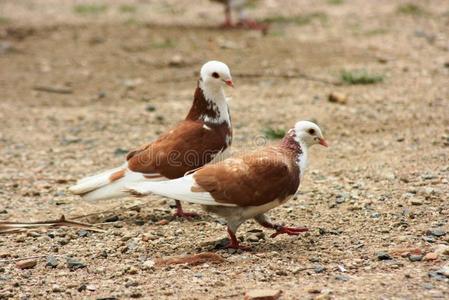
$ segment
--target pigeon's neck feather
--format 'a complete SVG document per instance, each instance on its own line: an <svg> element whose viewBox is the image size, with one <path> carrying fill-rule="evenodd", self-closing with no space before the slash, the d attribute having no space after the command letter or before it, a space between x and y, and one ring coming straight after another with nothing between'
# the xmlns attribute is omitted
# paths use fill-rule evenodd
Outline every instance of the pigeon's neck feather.
<svg viewBox="0 0 449 300"><path fill-rule="evenodd" d="M308 161L308 157L307 144L296 141L296 135L294 130L290 130L283 139L281 143L281 147L291 152L295 160L295 162L298 166L300 171L300 177L302 178L307 167Z"/></svg>
<svg viewBox="0 0 449 300"><path fill-rule="evenodd" d="M281 143L281 146L292 151L297 155L301 154L302 153L302 149L300 144L296 141L296 135L294 131L295 130L290 130L283 139Z"/></svg>
<svg viewBox="0 0 449 300"><path fill-rule="evenodd" d="M200 79L194 95L194 100L192 106L186 119L191 120L201 120L206 123L217 124L221 124L225 122L230 126L231 125L228 106L226 100L222 87L215 87L204 84Z"/></svg>

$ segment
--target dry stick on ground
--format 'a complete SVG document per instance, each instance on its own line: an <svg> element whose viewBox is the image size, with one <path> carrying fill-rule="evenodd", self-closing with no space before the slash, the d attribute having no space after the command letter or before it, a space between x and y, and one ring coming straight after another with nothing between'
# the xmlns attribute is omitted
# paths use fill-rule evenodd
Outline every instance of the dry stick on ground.
<svg viewBox="0 0 449 300"><path fill-rule="evenodd" d="M144 204L142 203L138 203L140 204L133 205L129 207L123 207L113 208L105 211L89 213L90 214L76 216L71 218L73 220L85 218L92 216L98 215L115 212L123 209L132 210L132 209L140 206ZM98 223L101 224L107 224L105 223ZM107 223L111 223L113 222L109 222Z"/></svg>
<svg viewBox="0 0 449 300"><path fill-rule="evenodd" d="M298 78L310 81L319 82L326 84L337 86L343 85L338 81L334 81L322 78L311 76L300 72L294 73L267 74L263 73L237 73L233 73L233 77L248 78L278 78L291 79ZM172 78L171 81L181 82L186 81L192 80L190 76L188 77L182 77ZM166 79L156 80L157 83L166 82Z"/></svg>
<svg viewBox="0 0 449 300"><path fill-rule="evenodd" d="M46 227L57 227L64 226L81 228L87 230L99 232L103 232L105 231L94 227L90 224L77 222L65 219L63 214L60 219L56 220L51 220L39 222L0 222L0 234L4 233L8 233L15 232L20 230L29 228Z"/></svg>
<svg viewBox="0 0 449 300"><path fill-rule="evenodd" d="M67 87L61 86L44 86L38 85L33 87L33 90L39 91L52 93L67 94L71 94L73 93L73 89Z"/></svg>
<svg viewBox="0 0 449 300"><path fill-rule="evenodd" d="M0 263L8 263L25 260L32 259L36 259L45 258L49 256L59 257L63 257L63 255L48 254L46 255L41 255L25 257L17 258L8 259L0 260Z"/></svg>
<svg viewBox="0 0 449 300"><path fill-rule="evenodd" d="M295 73L288 73L272 74L250 73L235 73L233 74L235 77L248 78L274 77L290 79L297 78L299 78L311 81L319 82L327 84L336 85L336 86L341 85L341 82L328 80L329 79L320 78L312 76L299 72Z"/></svg>

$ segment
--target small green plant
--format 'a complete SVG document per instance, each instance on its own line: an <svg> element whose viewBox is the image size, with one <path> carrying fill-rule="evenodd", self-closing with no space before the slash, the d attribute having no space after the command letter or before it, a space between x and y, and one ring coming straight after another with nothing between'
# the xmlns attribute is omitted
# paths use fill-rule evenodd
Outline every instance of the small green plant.
<svg viewBox="0 0 449 300"><path fill-rule="evenodd" d="M285 36L285 32L281 30L269 30L267 34L270 36L277 37L281 37Z"/></svg>
<svg viewBox="0 0 449 300"><path fill-rule="evenodd" d="M383 28L375 28L377 29L372 29L365 32L363 33L367 36L383 35L388 33L389 31L387 29Z"/></svg>
<svg viewBox="0 0 449 300"><path fill-rule="evenodd" d="M344 3L344 0L327 0L327 3L331 5L340 5Z"/></svg>
<svg viewBox="0 0 449 300"><path fill-rule="evenodd" d="M255 0L249 0L251 1L246 1L245 6L245 8L249 9L253 9L257 8L258 4L257 6L258 3L257 2L259 1Z"/></svg>
<svg viewBox="0 0 449 300"><path fill-rule="evenodd" d="M347 71L346 70L341 73L341 80L346 83L349 84L355 85L360 84L373 84L378 83L383 81L384 79L382 75L375 74L371 74L369 73L365 70Z"/></svg>
<svg viewBox="0 0 449 300"><path fill-rule="evenodd" d="M124 22L124 24L129 26L140 25L143 23L135 18L129 17L131 18L126 19Z"/></svg>
<svg viewBox="0 0 449 300"><path fill-rule="evenodd" d="M399 5L397 9L398 13L410 15L422 15L426 14L426 11L421 7L415 4L411 3L409 3L405 4Z"/></svg>
<svg viewBox="0 0 449 300"><path fill-rule="evenodd" d="M106 11L107 10L107 6L106 5L92 4L80 4L74 6L74 12L81 15L94 15L102 13Z"/></svg>
<svg viewBox="0 0 449 300"><path fill-rule="evenodd" d="M10 20L6 17L0 16L0 25L5 24L11 23L10 22Z"/></svg>
<svg viewBox="0 0 449 300"><path fill-rule="evenodd" d="M268 127L263 130L263 132L265 137L272 140L279 139L283 138L285 136L286 132L284 129Z"/></svg>
<svg viewBox="0 0 449 300"><path fill-rule="evenodd" d="M162 49L167 48L174 48L175 46L175 42L174 42L170 39L166 39L162 41L157 41L152 43L151 46L154 48L158 48Z"/></svg>
<svg viewBox="0 0 449 300"><path fill-rule="evenodd" d="M120 12L125 13L135 13L137 10L136 6L127 4L124 4L119 7Z"/></svg>
<svg viewBox="0 0 449 300"><path fill-rule="evenodd" d="M328 21L327 20L327 16L325 13L321 12L316 12L312 13L303 15L287 16L280 16L282 15L274 16L263 19L263 22L268 23L292 23L298 25L306 25L310 23L315 19L317 19L322 22Z"/></svg>

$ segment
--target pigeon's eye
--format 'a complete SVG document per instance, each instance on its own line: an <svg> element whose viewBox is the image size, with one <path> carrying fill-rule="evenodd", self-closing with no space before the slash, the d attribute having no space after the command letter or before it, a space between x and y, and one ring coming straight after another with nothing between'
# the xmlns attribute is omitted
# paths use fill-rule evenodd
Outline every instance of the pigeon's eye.
<svg viewBox="0 0 449 300"><path fill-rule="evenodd" d="M219 78L220 77L218 73L217 72L213 72L212 75L212 77L217 78Z"/></svg>
<svg viewBox="0 0 449 300"><path fill-rule="evenodd" d="M310 135L314 135L315 133L315 129L311 128L313 129L309 129L308 132Z"/></svg>

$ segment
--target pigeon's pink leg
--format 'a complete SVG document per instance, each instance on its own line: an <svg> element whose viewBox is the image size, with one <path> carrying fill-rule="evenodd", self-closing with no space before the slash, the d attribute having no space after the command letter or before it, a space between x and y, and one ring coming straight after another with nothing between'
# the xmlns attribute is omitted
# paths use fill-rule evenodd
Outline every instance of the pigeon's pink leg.
<svg viewBox="0 0 449 300"><path fill-rule="evenodd" d="M222 26L224 28L229 28L233 27L231 16L231 9L228 3L225 8L225 21Z"/></svg>
<svg viewBox="0 0 449 300"><path fill-rule="evenodd" d="M247 251L250 250L250 247L239 244L239 242L236 237L235 235L229 227L227 227L227 231L230 239L230 241L226 246L226 248L237 249L243 250Z"/></svg>
<svg viewBox="0 0 449 300"><path fill-rule="evenodd" d="M186 218L191 218L198 217L199 215L198 213L190 212L184 212L180 201L178 200L176 200L176 212L174 215L175 217Z"/></svg>
<svg viewBox="0 0 449 300"><path fill-rule="evenodd" d="M269 26L268 24L260 23L252 19L242 19L244 20L240 20L237 24L237 26L242 28L254 30L259 30L266 34L267 30L268 32Z"/></svg>
<svg viewBox="0 0 449 300"><path fill-rule="evenodd" d="M280 234L297 235L298 235L303 232L307 232L309 228L303 227L288 227L283 225L271 223L268 218L264 215L263 214L255 217L255 219L258 223L264 227L277 230L269 237L273 238Z"/></svg>

